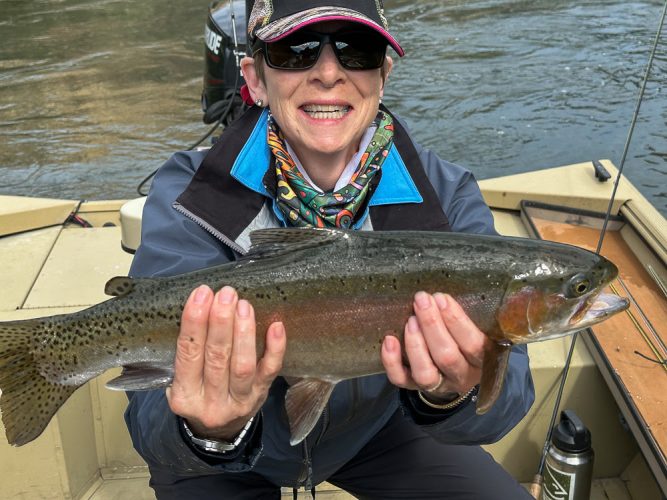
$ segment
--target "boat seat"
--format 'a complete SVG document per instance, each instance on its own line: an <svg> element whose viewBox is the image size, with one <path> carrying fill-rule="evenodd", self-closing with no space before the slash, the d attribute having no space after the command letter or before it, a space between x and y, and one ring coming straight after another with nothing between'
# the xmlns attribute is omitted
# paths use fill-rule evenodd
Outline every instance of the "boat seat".
<svg viewBox="0 0 667 500"><path fill-rule="evenodd" d="M125 202L120 209L121 233L121 245L123 250L131 254L135 253L141 241L141 222L146 196L138 198Z"/></svg>

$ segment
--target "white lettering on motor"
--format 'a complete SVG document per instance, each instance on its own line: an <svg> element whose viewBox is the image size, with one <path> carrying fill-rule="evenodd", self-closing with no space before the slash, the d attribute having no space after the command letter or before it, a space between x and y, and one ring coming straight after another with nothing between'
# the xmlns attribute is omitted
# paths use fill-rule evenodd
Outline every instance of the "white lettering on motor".
<svg viewBox="0 0 667 500"><path fill-rule="evenodd" d="M215 33L215 32L211 31L209 27L205 25L205 41L206 45L210 51L217 55L219 54L219 50L222 38L221 35Z"/></svg>

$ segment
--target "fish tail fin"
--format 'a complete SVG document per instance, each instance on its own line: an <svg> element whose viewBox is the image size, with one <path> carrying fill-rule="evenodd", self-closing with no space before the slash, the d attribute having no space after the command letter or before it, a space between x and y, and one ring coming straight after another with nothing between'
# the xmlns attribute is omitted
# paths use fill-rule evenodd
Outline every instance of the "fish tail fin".
<svg viewBox="0 0 667 500"><path fill-rule="evenodd" d="M20 446L33 440L41 434L55 413L78 387L56 384L47 380L40 372L32 351L32 339L41 331L43 324L40 319L0 322L0 411L8 442L13 445Z"/></svg>

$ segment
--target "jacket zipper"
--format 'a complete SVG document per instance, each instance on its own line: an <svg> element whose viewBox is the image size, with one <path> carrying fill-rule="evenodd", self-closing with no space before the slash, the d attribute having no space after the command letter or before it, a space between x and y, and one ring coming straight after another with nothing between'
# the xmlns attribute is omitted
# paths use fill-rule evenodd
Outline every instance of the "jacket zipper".
<svg viewBox="0 0 667 500"><path fill-rule="evenodd" d="M175 210L194 222L216 238L217 239L235 251L242 255L244 255L248 252L245 250L236 243L202 219L193 214L177 202L173 202L172 206Z"/></svg>
<svg viewBox="0 0 667 500"><path fill-rule="evenodd" d="M322 412L322 424L321 429L311 448L308 447L308 439L306 438L303 442L303 468L297 480L297 485L302 485L307 492L312 492L314 491L312 462L310 454L310 450L318 445L326 431L329 423L329 409L327 405Z"/></svg>
<svg viewBox="0 0 667 500"><path fill-rule="evenodd" d="M221 242L240 254L243 255L247 253L244 249L205 221L185 208L179 202L175 202L171 205L175 210L194 222ZM303 484L306 491L311 491L314 498L314 491L312 467L312 463L306 438L303 442L304 458L304 466L302 472L299 477L297 484ZM324 407L322 428L313 446L315 446L319 443L325 432L329 421L329 416L328 407Z"/></svg>

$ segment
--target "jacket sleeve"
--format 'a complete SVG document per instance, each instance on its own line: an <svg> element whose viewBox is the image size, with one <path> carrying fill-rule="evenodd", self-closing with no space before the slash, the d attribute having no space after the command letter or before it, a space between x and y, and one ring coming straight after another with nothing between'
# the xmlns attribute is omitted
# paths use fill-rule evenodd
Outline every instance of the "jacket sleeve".
<svg viewBox="0 0 667 500"><path fill-rule="evenodd" d="M141 244L134 257L129 275L137 277L170 276L226 262L233 258L231 251L198 225L174 209L172 205L180 193L185 189L203 158L204 152L174 154L160 169L153 182L143 211ZM261 424L256 425L253 433L235 455L222 460L199 453L191 447L180 431L181 427L177 416L171 412L163 389L128 393L129 404L125 413L125 419L134 447L150 467L152 474L162 474L182 476L227 472L242 472L250 469L259 455L260 449Z"/></svg>
<svg viewBox="0 0 667 500"><path fill-rule="evenodd" d="M513 428L527 413L534 401L534 390L528 359L527 349L525 345L514 347L510 355L509 364L502 392L490 411L483 415L476 415L475 405L470 402L447 414L434 415L432 410L418 400L414 391L401 391L401 400L404 411L423 427L425 431L448 443L459 444L483 444L497 441ZM435 154L414 144L427 174L440 198L442 207L449 220L452 230L458 232L496 234L492 213L484 201L479 188L471 172L459 166L443 161Z"/></svg>

